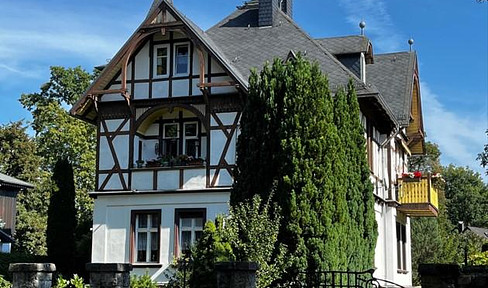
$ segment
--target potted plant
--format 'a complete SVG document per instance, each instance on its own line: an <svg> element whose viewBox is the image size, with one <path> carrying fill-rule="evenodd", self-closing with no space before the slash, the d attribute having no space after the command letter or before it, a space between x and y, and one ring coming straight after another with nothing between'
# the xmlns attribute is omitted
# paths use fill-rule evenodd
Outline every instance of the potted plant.
<svg viewBox="0 0 488 288"><path fill-rule="evenodd" d="M145 162L144 160L137 160L136 163L136 167L139 168L143 168L143 166Z"/></svg>

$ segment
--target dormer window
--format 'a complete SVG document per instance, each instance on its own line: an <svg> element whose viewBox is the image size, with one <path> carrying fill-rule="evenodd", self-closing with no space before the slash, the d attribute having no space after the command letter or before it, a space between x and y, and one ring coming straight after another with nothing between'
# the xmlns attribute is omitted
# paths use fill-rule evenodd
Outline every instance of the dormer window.
<svg viewBox="0 0 488 288"><path fill-rule="evenodd" d="M167 45L156 45L155 47L154 54L155 62L154 73L156 77L165 76L169 74L168 72L169 54L169 46Z"/></svg>
<svg viewBox="0 0 488 288"><path fill-rule="evenodd" d="M189 44L178 44L180 45L175 45L175 63L174 67L175 71L175 74L179 75L183 74L187 75L189 72Z"/></svg>
<svg viewBox="0 0 488 288"><path fill-rule="evenodd" d="M287 14L287 1L285 0L280 0L279 2L279 6L280 10L286 14Z"/></svg>

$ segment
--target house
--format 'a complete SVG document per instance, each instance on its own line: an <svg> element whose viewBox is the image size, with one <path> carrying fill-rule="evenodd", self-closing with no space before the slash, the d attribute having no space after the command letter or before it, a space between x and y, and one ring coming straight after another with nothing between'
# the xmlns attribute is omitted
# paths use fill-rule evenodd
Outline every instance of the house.
<svg viewBox="0 0 488 288"><path fill-rule="evenodd" d="M16 199L19 192L29 188L33 188L33 185L1 173L0 174L0 242L1 248L0 252L5 253L10 253L12 244L14 241L16 218Z"/></svg>
<svg viewBox="0 0 488 288"><path fill-rule="evenodd" d="M97 126L98 136L97 148L96 189L91 195L95 198L93 232L92 262L107 263L116 262L133 263L135 273L143 273L148 269L155 280L164 281L164 271L174 258L182 254L201 234L205 221L227 211L235 164L237 135L251 68L261 68L264 62L278 57L285 59L291 53L302 51L307 58L317 62L328 78L333 90L346 85L351 78L357 92L365 134L372 181L375 185L376 211L379 232L375 262L375 276L407 286L411 284L410 217L437 216L436 192L430 184L430 176L403 179L410 154L424 154L424 135L416 52L407 52L379 55L373 54L373 45L367 37L359 36L313 39L293 21L293 0L255 0L243 3L235 12L204 32L166 0L156 0L146 18L71 110L72 115Z"/></svg>

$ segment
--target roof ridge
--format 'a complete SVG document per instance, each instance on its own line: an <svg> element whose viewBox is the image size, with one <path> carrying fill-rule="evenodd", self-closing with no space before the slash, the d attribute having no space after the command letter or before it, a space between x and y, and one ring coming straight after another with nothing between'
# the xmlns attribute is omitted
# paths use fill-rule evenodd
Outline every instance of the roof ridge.
<svg viewBox="0 0 488 288"><path fill-rule="evenodd" d="M360 85L370 93L378 93L375 91L371 91L369 87L360 79L346 67L324 47L313 38L305 31L290 17L286 14L281 11L278 11L281 15L285 17L289 22L291 24L301 33L306 37L320 50L325 53L326 56L332 59L332 61L336 63L340 68L356 82Z"/></svg>

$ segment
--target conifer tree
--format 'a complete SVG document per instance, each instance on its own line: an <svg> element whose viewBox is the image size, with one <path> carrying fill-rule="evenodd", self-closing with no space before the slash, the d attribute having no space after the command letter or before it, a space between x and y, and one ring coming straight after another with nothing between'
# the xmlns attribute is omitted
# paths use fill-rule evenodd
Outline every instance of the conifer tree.
<svg viewBox="0 0 488 288"><path fill-rule="evenodd" d="M267 63L259 75L254 71L250 79L249 97L241 120L241 133L238 144L238 172L231 198L233 206L257 193L264 197L271 194L282 210L283 220L279 237L280 242L287 245L291 264L287 270L286 281L298 277L297 271L336 270L359 270L372 267L377 232L374 217L372 186L369 180L369 170L366 159L363 132L359 117L359 107L352 83L348 87L347 93L342 89L334 98L329 90L327 78L322 74L318 66L298 57L285 63L276 59L271 66Z"/></svg>
<svg viewBox="0 0 488 288"><path fill-rule="evenodd" d="M46 237L48 257L56 264L58 272L66 275L71 273L73 268L73 260L75 248L76 209L75 208L75 189L72 166L67 159L58 160L54 168L52 178L56 188L52 192L48 212L47 234Z"/></svg>

